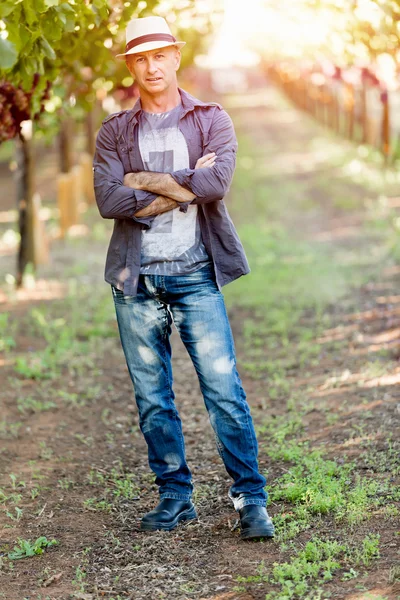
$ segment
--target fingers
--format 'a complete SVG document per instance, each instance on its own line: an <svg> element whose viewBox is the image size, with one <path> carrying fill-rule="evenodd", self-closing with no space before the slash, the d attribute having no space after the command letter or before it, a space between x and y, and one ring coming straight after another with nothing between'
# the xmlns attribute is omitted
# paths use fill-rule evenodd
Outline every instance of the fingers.
<svg viewBox="0 0 400 600"><path fill-rule="evenodd" d="M216 159L216 153L214 152L212 153L207 154L200 159L202 162L203 166L208 166L211 164L209 163L214 163Z"/></svg>
<svg viewBox="0 0 400 600"><path fill-rule="evenodd" d="M214 165L217 157L215 152L211 153L209 153L205 155L199 159L198 160L195 168L203 168L210 167Z"/></svg>

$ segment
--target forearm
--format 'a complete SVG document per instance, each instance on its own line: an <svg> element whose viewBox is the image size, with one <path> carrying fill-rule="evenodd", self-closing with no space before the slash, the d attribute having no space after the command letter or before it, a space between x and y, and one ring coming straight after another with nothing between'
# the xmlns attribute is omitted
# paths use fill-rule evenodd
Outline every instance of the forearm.
<svg viewBox="0 0 400 600"><path fill-rule="evenodd" d="M164 196L179 202L186 202L191 201L196 197L193 193L177 183L171 176L169 173L161 173L146 171L126 174L124 180L125 185L132 188L140 190L144 190Z"/></svg>
<svg viewBox="0 0 400 600"><path fill-rule="evenodd" d="M101 127L96 139L96 149L93 161L93 183L96 201L101 216L106 219L125 219L134 218L134 213L146 207L158 196L146 191L135 190L123 184L124 174L124 167L118 155L115 140L115 133L112 129L111 122Z"/></svg>
<svg viewBox="0 0 400 600"><path fill-rule="evenodd" d="M142 217L155 216L162 213L167 212L176 208L179 204L174 200L168 197L162 196L161 195L154 199L152 203L140 210L135 213L135 217Z"/></svg>

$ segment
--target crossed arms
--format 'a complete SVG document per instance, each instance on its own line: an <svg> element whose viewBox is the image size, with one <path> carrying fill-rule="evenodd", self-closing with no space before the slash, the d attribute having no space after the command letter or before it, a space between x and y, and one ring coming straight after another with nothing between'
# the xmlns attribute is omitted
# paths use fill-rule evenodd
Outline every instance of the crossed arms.
<svg viewBox="0 0 400 600"><path fill-rule="evenodd" d="M154 216L178 207L180 203L190 202L196 198L195 194L177 183L171 175L167 173L163 173L144 171L136 173L129 173L124 176L124 185L137 190L144 190L159 194L149 205L135 212L135 217L141 217ZM209 153L197 161L195 169L210 168L214 166L216 159L215 153Z"/></svg>
<svg viewBox="0 0 400 600"><path fill-rule="evenodd" d="M96 140L96 150L93 164L96 201L102 218L122 219L131 218L149 226L153 216L173 209L184 203L200 204L222 199L228 191L233 175L236 159L237 143L231 119L224 110L218 110L215 114L209 132L209 138L204 147L204 156L198 160L194 169L184 169L170 174L149 172L126 173L117 151L116 142L116 135L111 122L102 125Z"/></svg>

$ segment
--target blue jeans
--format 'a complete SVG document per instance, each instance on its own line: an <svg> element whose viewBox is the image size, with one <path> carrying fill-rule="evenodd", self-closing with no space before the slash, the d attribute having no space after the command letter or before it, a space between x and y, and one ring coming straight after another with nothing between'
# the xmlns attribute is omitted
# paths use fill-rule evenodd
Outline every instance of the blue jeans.
<svg viewBox="0 0 400 600"><path fill-rule="evenodd" d="M268 496L265 490L266 478L258 472L258 445L250 411L236 366L234 343L223 297L217 286L213 267L208 265L193 273L179 276L139 275L138 296L125 296L123 292L111 285L121 341L128 368L134 387L139 416L139 425L147 443L149 466L156 476L155 482L159 487L160 498L190 499L193 491L192 475L186 461L181 420L174 401L170 339L172 319L195 367L209 417L215 436L217 449L228 473L235 480L228 493L236 511L248 504L266 505Z"/></svg>

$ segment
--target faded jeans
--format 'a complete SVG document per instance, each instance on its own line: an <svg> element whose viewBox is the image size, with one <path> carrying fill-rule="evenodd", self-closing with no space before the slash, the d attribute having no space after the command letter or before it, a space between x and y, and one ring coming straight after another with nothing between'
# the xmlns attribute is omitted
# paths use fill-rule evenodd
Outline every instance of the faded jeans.
<svg viewBox="0 0 400 600"><path fill-rule="evenodd" d="M192 475L186 461L184 439L181 420L174 401L170 337L172 320L175 325L195 367L211 425L214 431L217 449L228 473L234 481L228 493L236 511L248 504L266 505L268 496L265 490L266 479L258 470L258 445L249 407L236 366L234 343L222 293L218 290L212 265L208 265L193 273L179 276L139 275L138 296L125 296L123 292L111 285L121 341L131 379L133 383L139 416L139 425L147 443L149 466L156 476L155 482L159 487L160 498L190 499L193 491Z"/></svg>

